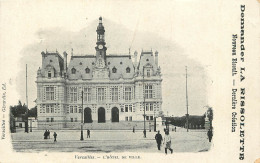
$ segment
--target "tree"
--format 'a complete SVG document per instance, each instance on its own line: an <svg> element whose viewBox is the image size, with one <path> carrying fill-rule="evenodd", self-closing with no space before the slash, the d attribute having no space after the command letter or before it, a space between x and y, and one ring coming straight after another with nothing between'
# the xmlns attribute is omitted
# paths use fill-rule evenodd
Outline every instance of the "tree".
<svg viewBox="0 0 260 163"><path fill-rule="evenodd" d="M37 106L36 106L32 108L28 111L28 116L31 117L35 117L36 119L37 115Z"/></svg>
<svg viewBox="0 0 260 163"><path fill-rule="evenodd" d="M14 117L18 117L22 115L23 114L25 114L27 110L27 106L24 104L23 106L20 100L18 101L18 105L12 106L10 106L10 111Z"/></svg>

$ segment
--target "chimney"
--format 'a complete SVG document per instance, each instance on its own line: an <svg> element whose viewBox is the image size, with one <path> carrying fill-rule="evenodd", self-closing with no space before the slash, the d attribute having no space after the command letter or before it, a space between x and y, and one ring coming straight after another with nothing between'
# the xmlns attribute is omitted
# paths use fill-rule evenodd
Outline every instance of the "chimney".
<svg viewBox="0 0 260 163"><path fill-rule="evenodd" d="M156 51L155 54L155 63L158 68L158 51Z"/></svg>
<svg viewBox="0 0 260 163"><path fill-rule="evenodd" d="M44 67L43 63L45 58L45 52L43 51L41 52L42 58L42 69Z"/></svg>
<svg viewBox="0 0 260 163"><path fill-rule="evenodd" d="M68 53L67 55L66 51L63 53L64 57L64 73L67 74L67 57Z"/></svg>
<svg viewBox="0 0 260 163"><path fill-rule="evenodd" d="M137 67L137 54L138 54L136 50L134 53L134 60L135 58L134 65L136 69Z"/></svg>

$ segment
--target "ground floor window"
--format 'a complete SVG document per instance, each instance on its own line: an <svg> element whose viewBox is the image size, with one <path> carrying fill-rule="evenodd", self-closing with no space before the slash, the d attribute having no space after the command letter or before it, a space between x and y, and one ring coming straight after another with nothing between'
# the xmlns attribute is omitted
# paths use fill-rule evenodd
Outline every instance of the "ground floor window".
<svg viewBox="0 0 260 163"><path fill-rule="evenodd" d="M153 120L153 116L146 116L146 120Z"/></svg>
<svg viewBox="0 0 260 163"><path fill-rule="evenodd" d="M71 118L71 122L73 122L73 118Z"/></svg>
<svg viewBox="0 0 260 163"><path fill-rule="evenodd" d="M125 117L125 121L128 121L128 117Z"/></svg>
<svg viewBox="0 0 260 163"><path fill-rule="evenodd" d="M51 118L51 122L54 122L54 118Z"/></svg>
<svg viewBox="0 0 260 163"><path fill-rule="evenodd" d="M129 119L129 121L132 121L132 116L130 116Z"/></svg>

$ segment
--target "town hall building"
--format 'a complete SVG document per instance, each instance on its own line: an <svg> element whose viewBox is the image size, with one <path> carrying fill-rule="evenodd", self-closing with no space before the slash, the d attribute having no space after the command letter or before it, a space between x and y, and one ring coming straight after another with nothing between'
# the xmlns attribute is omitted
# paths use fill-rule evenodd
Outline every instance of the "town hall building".
<svg viewBox="0 0 260 163"><path fill-rule="evenodd" d="M147 128L151 125L153 125L154 119L160 115L162 110L161 74L161 70L158 64L158 52L146 51L142 51L140 55L135 51L132 58L131 54L124 55L116 54L118 55L107 54L107 49L105 39L105 29L102 22L102 18L100 17L96 32L97 32L97 39L94 55L78 55L72 54L69 64L67 61L68 52L64 52L62 57L58 52L42 52L42 65L37 72L37 99L38 129L51 129L80 128L82 120L84 128L93 129L130 129L134 127L137 129L144 127L144 117L145 117Z"/></svg>

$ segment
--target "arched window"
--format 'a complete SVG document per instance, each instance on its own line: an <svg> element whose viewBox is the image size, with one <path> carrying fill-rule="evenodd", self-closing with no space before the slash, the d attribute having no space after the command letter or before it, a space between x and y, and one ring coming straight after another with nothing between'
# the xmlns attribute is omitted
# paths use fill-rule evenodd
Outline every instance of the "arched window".
<svg viewBox="0 0 260 163"><path fill-rule="evenodd" d="M112 73L116 73L117 71L118 70L114 67L112 70Z"/></svg>
<svg viewBox="0 0 260 163"><path fill-rule="evenodd" d="M86 68L85 71L86 73L90 73L90 69L88 68Z"/></svg>
<svg viewBox="0 0 260 163"><path fill-rule="evenodd" d="M130 73L130 68L128 66L126 69L126 73Z"/></svg>
<svg viewBox="0 0 260 163"><path fill-rule="evenodd" d="M72 68L71 71L72 74L76 74L76 69L74 68Z"/></svg>
<svg viewBox="0 0 260 163"><path fill-rule="evenodd" d="M51 71L48 71L48 78L51 78Z"/></svg>

